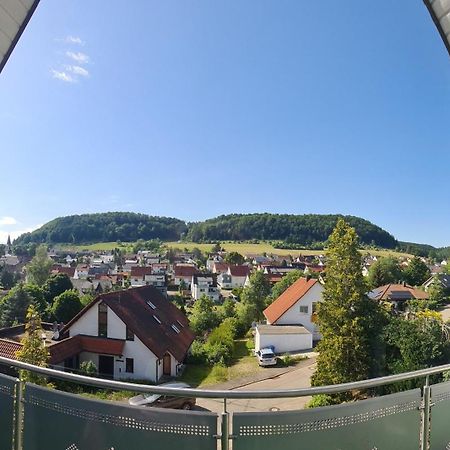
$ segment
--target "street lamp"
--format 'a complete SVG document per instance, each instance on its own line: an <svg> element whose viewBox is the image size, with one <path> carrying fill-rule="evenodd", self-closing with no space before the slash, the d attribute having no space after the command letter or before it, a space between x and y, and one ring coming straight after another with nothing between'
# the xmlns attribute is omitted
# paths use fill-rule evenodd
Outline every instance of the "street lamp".
<svg viewBox="0 0 450 450"><path fill-rule="evenodd" d="M450 0L423 0L443 40L448 52L450 53Z"/></svg>

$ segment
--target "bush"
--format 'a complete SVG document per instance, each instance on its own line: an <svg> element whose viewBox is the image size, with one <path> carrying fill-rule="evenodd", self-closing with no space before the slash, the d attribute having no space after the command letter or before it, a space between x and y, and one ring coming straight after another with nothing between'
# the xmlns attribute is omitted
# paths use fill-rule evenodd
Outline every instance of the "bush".
<svg viewBox="0 0 450 450"><path fill-rule="evenodd" d="M211 378L212 376L216 381L223 382L228 380L228 370L224 365L220 364L216 364L212 369L210 374Z"/></svg>
<svg viewBox="0 0 450 450"><path fill-rule="evenodd" d="M187 360L188 363L197 364L205 363L206 361L206 355L204 343L200 341L196 340L194 340L191 346L189 354Z"/></svg>
<svg viewBox="0 0 450 450"><path fill-rule="evenodd" d="M207 363L212 365L217 363L224 364L229 363L232 357L233 349L234 348L218 342L212 343L207 342L204 346L204 349Z"/></svg>
<svg viewBox="0 0 450 450"><path fill-rule="evenodd" d="M320 394L312 397L310 401L306 406L306 408L313 408L332 405L337 403L336 402L332 396L324 394Z"/></svg>
<svg viewBox="0 0 450 450"><path fill-rule="evenodd" d="M280 358L278 360L280 364L281 365L287 367L294 365L300 361L307 359L307 356L302 355L298 355L294 356L289 354L285 354Z"/></svg>

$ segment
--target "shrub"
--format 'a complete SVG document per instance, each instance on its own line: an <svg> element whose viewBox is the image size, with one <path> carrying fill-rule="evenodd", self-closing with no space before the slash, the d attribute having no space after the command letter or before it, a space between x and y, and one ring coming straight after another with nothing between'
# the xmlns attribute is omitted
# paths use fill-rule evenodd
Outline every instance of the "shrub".
<svg viewBox="0 0 450 450"><path fill-rule="evenodd" d="M214 365L211 371L210 376L213 377L216 381L221 382L227 381L228 377L228 370L224 365L220 364L215 364L217 365Z"/></svg>
<svg viewBox="0 0 450 450"><path fill-rule="evenodd" d="M306 408L313 408L325 406L329 406L337 403L336 402L330 395L323 394L319 394L312 397L310 401L306 406Z"/></svg>
<svg viewBox="0 0 450 450"><path fill-rule="evenodd" d="M189 363L198 364L205 363L206 361L206 356L204 343L198 340L194 340L191 346L187 361Z"/></svg>
<svg viewBox="0 0 450 450"><path fill-rule="evenodd" d="M204 348L206 359L207 364L215 364L219 363L224 364L228 363L231 360L232 356L233 347L230 348L229 346L222 344L218 342L212 343L207 342L204 346Z"/></svg>

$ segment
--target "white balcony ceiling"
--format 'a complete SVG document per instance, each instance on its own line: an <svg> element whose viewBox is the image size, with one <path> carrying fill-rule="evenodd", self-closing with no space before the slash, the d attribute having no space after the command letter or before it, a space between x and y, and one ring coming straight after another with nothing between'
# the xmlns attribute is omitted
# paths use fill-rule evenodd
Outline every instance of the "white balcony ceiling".
<svg viewBox="0 0 450 450"><path fill-rule="evenodd" d="M450 55L450 0L424 0L425 3L442 38L447 49Z"/></svg>
<svg viewBox="0 0 450 450"><path fill-rule="evenodd" d="M0 0L0 72L1 72L31 17L39 2L39 0Z"/></svg>

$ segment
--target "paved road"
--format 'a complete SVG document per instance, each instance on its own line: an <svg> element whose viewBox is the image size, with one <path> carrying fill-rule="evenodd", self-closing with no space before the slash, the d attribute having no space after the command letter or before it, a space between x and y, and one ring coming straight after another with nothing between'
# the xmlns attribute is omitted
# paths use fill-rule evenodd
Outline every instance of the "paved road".
<svg viewBox="0 0 450 450"><path fill-rule="evenodd" d="M312 358L298 368L274 378L261 381L236 389L237 390L265 390L301 388L310 386L310 378L315 369L315 359ZM310 399L310 397L301 397L299 398L277 399L233 399L227 401L227 409L231 412L248 412L278 410L288 410L303 409L305 405ZM223 401L214 399L197 399L198 409L204 409L220 413L223 408Z"/></svg>
<svg viewBox="0 0 450 450"><path fill-rule="evenodd" d="M439 311L441 315L444 322L447 322L449 319L450 321L450 306L448 305L445 306Z"/></svg>

